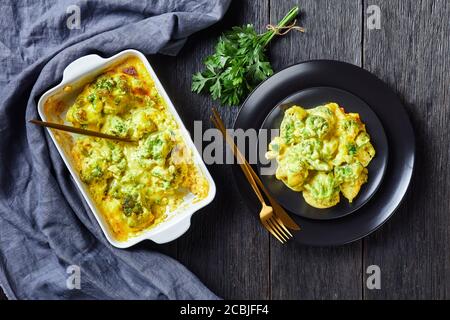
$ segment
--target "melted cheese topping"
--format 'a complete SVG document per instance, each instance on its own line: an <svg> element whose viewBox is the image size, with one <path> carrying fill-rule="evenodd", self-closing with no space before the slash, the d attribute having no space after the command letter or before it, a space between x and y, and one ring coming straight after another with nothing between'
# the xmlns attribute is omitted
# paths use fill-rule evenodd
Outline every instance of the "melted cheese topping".
<svg viewBox="0 0 450 320"><path fill-rule="evenodd" d="M375 151L365 127L357 113L347 113L334 102L308 110L295 105L286 111L280 129L280 136L275 138L269 145L269 150L266 154L266 159L276 159L278 164L276 178L295 191L302 192L306 202L315 208L329 208L340 202L340 192L351 203L359 192L362 185L367 182L368 174L367 166L375 155Z"/></svg>
<svg viewBox="0 0 450 320"><path fill-rule="evenodd" d="M71 151L82 181L87 184L93 198L118 240L124 240L164 220L167 210L173 210L178 207L189 192L193 193L197 200L206 198L210 186L193 162L191 150L185 145L177 124L157 90L154 83L142 62L136 58L129 58L119 65L101 75L85 87L67 113L66 120L74 126L102 132L120 137L134 138L138 143L127 143L85 136L78 137Z"/></svg>

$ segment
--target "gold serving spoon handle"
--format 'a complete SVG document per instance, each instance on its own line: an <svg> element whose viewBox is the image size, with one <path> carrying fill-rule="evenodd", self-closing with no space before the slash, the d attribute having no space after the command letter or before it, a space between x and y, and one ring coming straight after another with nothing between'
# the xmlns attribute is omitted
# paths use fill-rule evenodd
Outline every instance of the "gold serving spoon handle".
<svg viewBox="0 0 450 320"><path fill-rule="evenodd" d="M119 137L115 136L94 131L83 129L65 125L50 122L46 122L34 119L30 120L29 121L29 122L39 126L46 127L69 132L74 133L90 136L125 142L138 142L135 140L131 140L133 139Z"/></svg>

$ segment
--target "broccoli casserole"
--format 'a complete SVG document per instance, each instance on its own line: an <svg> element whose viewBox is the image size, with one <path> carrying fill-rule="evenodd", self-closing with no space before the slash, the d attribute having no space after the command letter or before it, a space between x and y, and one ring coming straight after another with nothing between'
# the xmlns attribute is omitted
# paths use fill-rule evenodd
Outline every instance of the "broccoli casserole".
<svg viewBox="0 0 450 320"><path fill-rule="evenodd" d="M77 136L71 150L75 166L83 182L87 185L93 199L118 240L125 240L145 229L154 226L165 219L167 210L173 210L180 206L188 194L194 194L196 201L205 198L209 190L209 185L203 174L194 163L191 150L187 147L179 131L178 125L156 88L154 83L142 62L138 58L130 57L120 64L108 70L86 85L66 114L66 120L74 126L135 140L135 144L85 136Z"/></svg>
<svg viewBox="0 0 450 320"><path fill-rule="evenodd" d="M370 137L358 114L354 113L346 113L337 103L331 103L307 110L295 105L286 111L280 127L280 135L269 144L269 150L266 154L266 159L276 159L278 165L276 173L276 177L292 190L303 193L303 197L308 204L317 208L329 208L340 202L340 192L351 203L358 194L363 184L367 182L368 176L367 167L375 155L375 150L370 141Z"/></svg>

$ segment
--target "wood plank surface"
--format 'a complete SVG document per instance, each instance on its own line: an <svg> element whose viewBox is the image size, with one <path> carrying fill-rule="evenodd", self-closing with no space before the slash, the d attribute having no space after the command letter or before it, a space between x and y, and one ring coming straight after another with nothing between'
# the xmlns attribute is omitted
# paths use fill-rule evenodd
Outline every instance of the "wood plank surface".
<svg viewBox="0 0 450 320"><path fill-rule="evenodd" d="M257 213L249 211L239 194L239 187L235 184L231 170L231 165L211 165L210 169L217 186L217 194L213 203L193 216L192 225L188 233L178 241L178 259L197 275L214 292L223 298L234 299L269 299L269 236L261 227L257 218ZM203 68L202 60L214 51L214 46L219 35L233 26L253 22L264 27L268 22L268 1L233 1L229 10L223 20L218 24L193 36L178 57L174 66L169 92L182 117L192 133L193 120L202 120L204 129L213 126L209 120L212 106L217 106L227 126L231 128L238 111L238 107L220 107L207 96L194 94L190 92L192 74Z"/></svg>
<svg viewBox="0 0 450 320"><path fill-rule="evenodd" d="M360 1L348 0L338 2L330 0L272 1L270 8L271 22L276 23L293 5L298 5L302 9L297 23L307 29L305 33L292 32L285 37L276 39L271 46L271 60L276 71L295 63L313 59L335 59L345 61L360 66L361 60L361 13L362 7ZM361 279L362 253L361 242L337 248L315 248L301 246L293 242L283 246L271 237L270 257L271 261L271 298L276 299L358 299L362 298Z"/></svg>
<svg viewBox="0 0 450 320"><path fill-rule="evenodd" d="M450 293L450 160L448 124L450 120L450 96L449 92L450 74L450 0L379 0L375 2L381 7L381 30L369 30L365 27L364 67L385 81L397 92L404 103L413 122L417 141L417 158L415 175L411 184L407 199L392 219L377 232L365 240L364 266L377 265L381 268L381 290L365 290L365 298L370 299L449 299Z"/></svg>

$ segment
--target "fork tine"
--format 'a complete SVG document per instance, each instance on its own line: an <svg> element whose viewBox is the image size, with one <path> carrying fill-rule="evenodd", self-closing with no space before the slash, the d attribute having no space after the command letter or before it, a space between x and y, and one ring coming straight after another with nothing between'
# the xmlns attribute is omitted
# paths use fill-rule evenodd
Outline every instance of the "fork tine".
<svg viewBox="0 0 450 320"><path fill-rule="evenodd" d="M292 238L293 236L291 232L287 229L281 219L275 215L274 214L272 218L278 223L278 226L282 228L282 230L286 236L290 235L289 236L288 238Z"/></svg>
<svg viewBox="0 0 450 320"><path fill-rule="evenodd" d="M277 234L285 243L288 240L284 235L282 232L281 233L277 227L270 218L268 219L267 220L268 225L270 225L274 232L277 233Z"/></svg>
<svg viewBox="0 0 450 320"><path fill-rule="evenodd" d="M266 230L270 232L277 240L284 244L284 242L272 229L270 225L268 225L266 221L261 220L262 223Z"/></svg>
<svg viewBox="0 0 450 320"><path fill-rule="evenodd" d="M268 221L275 231L286 241L290 238L284 233L279 225L271 218L269 218Z"/></svg>
<svg viewBox="0 0 450 320"><path fill-rule="evenodd" d="M283 229L277 221L272 218L269 219L274 228L281 234L286 241L290 239L291 238Z"/></svg>

